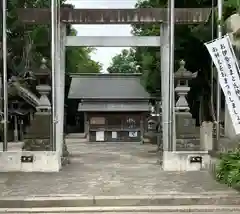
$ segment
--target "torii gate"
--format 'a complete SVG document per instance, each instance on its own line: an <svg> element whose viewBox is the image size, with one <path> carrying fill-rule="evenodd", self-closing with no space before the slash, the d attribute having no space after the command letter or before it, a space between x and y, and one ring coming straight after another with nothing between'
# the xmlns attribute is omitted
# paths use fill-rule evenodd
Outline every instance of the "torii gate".
<svg viewBox="0 0 240 214"><path fill-rule="evenodd" d="M167 8L152 8L130 9L79 9L61 8L60 17L61 24L58 23L56 31L61 32L55 45L56 51L55 56L60 61L56 64L53 77L55 85L52 95L56 98L55 112L57 122L53 124L57 134L55 135L54 144L54 150L60 155L61 155L64 138L63 134L64 106L64 86L65 82L64 78L65 68L65 46L72 46L112 47L140 47L147 46L160 47L161 67L158 72L161 72L163 112L162 124L163 126L164 139L168 138L169 114L168 98L169 96L169 81L171 77L169 75L169 33L168 10ZM79 36L66 36L66 24L138 24L141 23L158 23L160 26L161 38L158 36L135 36L115 37L109 36L105 37L101 36L93 37L89 36L85 37ZM175 24L196 24L208 21L209 16L211 12L211 8L175 8ZM24 9L18 9L19 19L26 24L51 24L51 12L49 8L43 9L30 8ZM164 151L169 151L175 147L168 142L163 142L164 146ZM52 169L56 171L60 169Z"/></svg>

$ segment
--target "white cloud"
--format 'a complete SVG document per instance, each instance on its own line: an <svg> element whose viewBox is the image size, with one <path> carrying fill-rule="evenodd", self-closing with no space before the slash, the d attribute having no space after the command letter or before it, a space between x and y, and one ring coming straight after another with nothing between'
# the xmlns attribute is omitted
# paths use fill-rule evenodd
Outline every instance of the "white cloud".
<svg viewBox="0 0 240 214"><path fill-rule="evenodd" d="M131 26L129 25L74 25L74 28L78 31L78 35L81 36L127 36L131 35ZM137 0L68 0L67 2L72 4L77 8L103 8L107 9L122 8L134 8L135 3L136 5ZM115 47L108 48L104 48L100 47L102 48L97 48L97 50L92 55L92 59L96 60L103 64L103 71L101 72L106 72L107 67L110 65L112 57L119 53L120 53L123 48Z"/></svg>

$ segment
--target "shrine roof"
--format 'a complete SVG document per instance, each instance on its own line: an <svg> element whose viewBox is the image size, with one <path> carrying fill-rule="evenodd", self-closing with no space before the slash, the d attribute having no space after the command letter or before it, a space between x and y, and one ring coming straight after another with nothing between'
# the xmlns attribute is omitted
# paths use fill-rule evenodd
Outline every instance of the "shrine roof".
<svg viewBox="0 0 240 214"><path fill-rule="evenodd" d="M121 75L123 74L83 74L79 75L72 75L71 85L68 96L69 99L102 99L100 100L107 99L136 99L134 100L141 99L148 100L150 96L141 83L141 75L137 74Z"/></svg>

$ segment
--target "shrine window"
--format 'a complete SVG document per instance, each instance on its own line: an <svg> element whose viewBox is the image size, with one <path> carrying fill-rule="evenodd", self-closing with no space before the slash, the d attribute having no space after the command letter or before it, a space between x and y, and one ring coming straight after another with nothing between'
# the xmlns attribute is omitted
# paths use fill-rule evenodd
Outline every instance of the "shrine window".
<svg viewBox="0 0 240 214"><path fill-rule="evenodd" d="M90 124L95 125L104 125L106 122L104 117L92 117L90 120Z"/></svg>

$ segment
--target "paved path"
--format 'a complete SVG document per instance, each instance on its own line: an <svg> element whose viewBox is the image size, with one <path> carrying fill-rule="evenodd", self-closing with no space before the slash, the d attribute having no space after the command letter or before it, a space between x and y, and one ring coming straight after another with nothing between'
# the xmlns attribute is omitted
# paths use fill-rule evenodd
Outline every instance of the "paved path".
<svg viewBox="0 0 240 214"><path fill-rule="evenodd" d="M0 173L0 192L1 196L31 196L67 194L76 194L86 196L102 196L106 195L111 196L118 195L149 195L173 192L190 193L206 192L207 191L219 192L230 191L226 186L216 183L207 172L192 172L184 173L166 172L162 171L160 166L157 162L157 155L147 152L157 148L151 145L142 145L134 143L113 144L115 143L95 144L72 142L68 139L69 150L74 154L73 163L63 168L62 172L56 173Z"/></svg>

